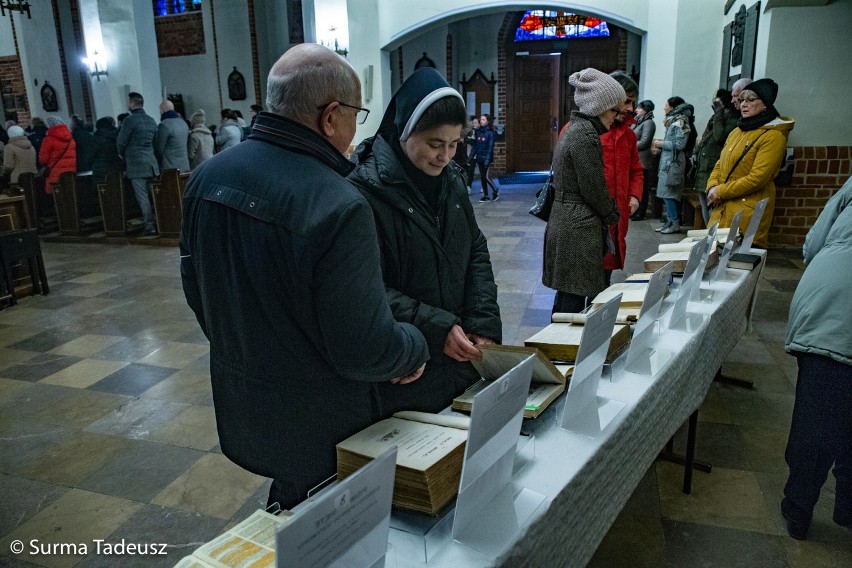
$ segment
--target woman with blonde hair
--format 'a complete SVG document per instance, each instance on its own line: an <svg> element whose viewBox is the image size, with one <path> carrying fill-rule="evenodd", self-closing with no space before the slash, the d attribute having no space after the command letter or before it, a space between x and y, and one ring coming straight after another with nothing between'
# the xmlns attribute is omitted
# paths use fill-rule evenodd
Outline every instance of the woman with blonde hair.
<svg viewBox="0 0 852 568"><path fill-rule="evenodd" d="M728 137L720 157L707 182L707 200L712 209L710 223L720 222L720 227L729 227L734 214L742 210L741 227L748 227L756 203L765 198L769 200L754 238L754 246L765 248L768 244L768 236L773 217L775 200L775 186L773 181L778 173L785 155L788 137L795 124L793 119L780 116L774 105L779 87L772 79L764 78L748 84L739 95L740 110L742 115L738 122L738 126Z"/></svg>

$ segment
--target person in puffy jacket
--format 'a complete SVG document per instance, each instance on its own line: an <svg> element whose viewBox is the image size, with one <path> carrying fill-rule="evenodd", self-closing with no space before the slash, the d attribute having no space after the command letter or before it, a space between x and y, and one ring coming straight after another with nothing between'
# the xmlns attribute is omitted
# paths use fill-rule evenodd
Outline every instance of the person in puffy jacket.
<svg viewBox="0 0 852 568"><path fill-rule="evenodd" d="M357 166L349 178L369 201L375 218L387 297L396 320L413 324L425 335L431 357L420 380L406 385L378 385L382 413L385 418L400 410L438 412L450 405L453 399L481 377L470 361L482 358L477 346L502 341L502 327L495 282L486 239L477 223L467 192L464 171L452 159L467 121L463 99L434 68L422 68L411 75L392 98L376 135L360 144L351 158Z"/></svg>
<svg viewBox="0 0 852 568"><path fill-rule="evenodd" d="M799 539L806 538L813 512L831 466L836 477L833 520L841 526L852 527L852 335L849 331L852 324L852 227L852 177L829 201L806 237L804 248L805 269L791 302L785 345L786 351L797 357L798 369L795 402L785 459L790 469L781 506L790 536Z"/></svg>
<svg viewBox="0 0 852 568"><path fill-rule="evenodd" d="M122 171L124 163L119 156L117 146L118 129L115 124L115 120L110 116L105 116L97 120L92 146L92 160L91 167L94 183L104 183L107 173Z"/></svg>
<svg viewBox="0 0 852 568"><path fill-rule="evenodd" d="M8 130L9 140L6 144L3 150L3 170L9 173L9 179L10 183L17 183L20 173L37 173L36 162L36 153L32 144L25 135L23 128L14 124Z"/></svg>
<svg viewBox="0 0 852 568"><path fill-rule="evenodd" d="M780 116L774 105L779 87L772 79L761 79L746 86L739 96L741 116L737 126L728 137L720 157L707 182L707 202L712 208L710 223L719 222L721 227L730 227L731 220L738 211L743 210L740 227L747 227L756 203L765 198L769 200L754 238L754 246L767 248L769 231L774 216L775 192L774 179L779 172L786 150L788 135L793 130L795 122L792 118Z"/></svg>
<svg viewBox="0 0 852 568"><path fill-rule="evenodd" d="M52 184L58 183L61 174L67 172L76 172L77 163L76 156L76 146L70 131L61 118L54 116L48 116L46 120L48 131L41 145L39 153L39 162L50 170L45 181L45 191L50 195L53 191Z"/></svg>
<svg viewBox="0 0 852 568"><path fill-rule="evenodd" d="M188 146L188 155L190 163L190 169L194 170L195 168L208 159L213 156L215 144L212 132L205 126L206 114L204 110L200 109L191 115L190 120L192 127L189 135Z"/></svg>
<svg viewBox="0 0 852 568"><path fill-rule="evenodd" d="M241 142L244 133L238 124L236 114L231 109L223 109L221 114L222 120L220 125L216 133L215 138L216 146L222 151L237 145Z"/></svg>

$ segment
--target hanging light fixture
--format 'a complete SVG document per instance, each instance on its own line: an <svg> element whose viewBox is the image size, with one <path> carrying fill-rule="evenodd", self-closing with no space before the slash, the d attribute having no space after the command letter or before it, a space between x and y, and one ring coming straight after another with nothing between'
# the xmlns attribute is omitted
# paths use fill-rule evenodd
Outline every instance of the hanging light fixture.
<svg viewBox="0 0 852 568"><path fill-rule="evenodd" d="M99 82L101 76L107 76L108 72L106 66L106 61L103 55L96 50L95 50L90 57L81 59L82 61L87 67L91 76L96 78Z"/></svg>
<svg viewBox="0 0 852 568"><path fill-rule="evenodd" d="M4 16L7 15L7 11L10 18L11 18L13 12L27 13L28 19L32 19L30 8L29 0L0 0L0 15Z"/></svg>

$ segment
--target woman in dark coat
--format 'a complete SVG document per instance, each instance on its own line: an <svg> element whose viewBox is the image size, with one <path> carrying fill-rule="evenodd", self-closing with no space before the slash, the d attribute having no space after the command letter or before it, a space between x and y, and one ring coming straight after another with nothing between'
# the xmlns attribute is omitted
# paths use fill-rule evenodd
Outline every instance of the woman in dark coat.
<svg viewBox="0 0 852 568"><path fill-rule="evenodd" d="M574 99L580 110L572 112L570 125L560 137L555 149L552 167L555 192L553 207L545 232L544 251L543 284L557 291L553 308L554 312L579 313L587 304L587 300L597 295L605 286L603 262L608 225L618 223L619 212L615 202L610 196L605 179L600 136L609 129L626 97L623 87L612 77L593 68L588 68L570 75L569 82L575 89Z"/></svg>
<svg viewBox="0 0 852 568"><path fill-rule="evenodd" d="M459 143L468 118L462 98L435 69L425 68L415 72L393 97L376 135L362 143L351 158L357 165L350 177L372 206L376 222L388 300L397 321L413 323L427 339L431 357L420 380L406 385L379 386L382 415L387 416L402 409L437 412L450 405L453 398L480 378L470 361L482 357L476 346L502 341L502 328L495 284L486 239L478 227L466 189L466 177L460 167L451 160Z"/></svg>
<svg viewBox="0 0 852 568"><path fill-rule="evenodd" d="M694 180L694 188L698 193L705 225L709 224L710 212L706 198L707 182L721 153L728 135L736 128L740 115L733 104L730 92L724 89L719 89L713 102L712 107L714 114L710 119L694 151L693 156L696 170Z"/></svg>
<svg viewBox="0 0 852 568"><path fill-rule="evenodd" d="M97 120L91 150L91 167L94 183L104 183L107 174L123 170L124 163L118 155L117 146L118 130L115 125L115 121L112 117L106 116Z"/></svg>

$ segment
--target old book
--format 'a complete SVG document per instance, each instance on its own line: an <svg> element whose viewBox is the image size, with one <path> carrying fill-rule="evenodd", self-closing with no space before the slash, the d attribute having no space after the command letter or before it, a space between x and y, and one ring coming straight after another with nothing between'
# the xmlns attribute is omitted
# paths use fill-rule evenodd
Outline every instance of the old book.
<svg viewBox="0 0 852 568"><path fill-rule="evenodd" d="M669 262L673 262L672 272L676 274L682 274L684 271L689 258L690 250L685 251L665 252L660 252L648 258L644 262L644 270L647 272L655 272L664 266ZM705 271L715 267L718 262L719 256L718 249L714 248L708 257L707 263L705 267Z"/></svg>
<svg viewBox="0 0 852 568"><path fill-rule="evenodd" d="M706 237L709 233L709 228L701 229L687 231L687 238L696 237L701 238ZM726 239L730 231L729 227L725 228L717 228L717 240L720 235L724 235Z"/></svg>
<svg viewBox="0 0 852 568"><path fill-rule="evenodd" d="M397 461L392 504L397 507L435 515L458 494L459 485L470 418L404 411L370 426L336 445L337 453L338 479L344 479L393 446L397 446Z"/></svg>
<svg viewBox="0 0 852 568"><path fill-rule="evenodd" d="M568 323L580 325L585 325L587 319L591 312L587 313L565 313L557 312L552 315L552 323ZM616 324L632 324L637 322L641 311L641 307L622 307L619 308L616 318ZM593 307L597 308L604 304L595 304Z"/></svg>
<svg viewBox="0 0 852 568"><path fill-rule="evenodd" d="M746 270L753 270L756 266L760 264L762 256L748 253L737 253L730 256L728 264L728 267Z"/></svg>
<svg viewBox="0 0 852 568"><path fill-rule="evenodd" d="M284 511L279 515L273 515L262 510L257 510L249 517L223 534L198 548L189 556L183 557L174 568L271 568L276 566L275 553L277 528L289 521L292 514L288 511Z"/></svg>
<svg viewBox="0 0 852 568"><path fill-rule="evenodd" d="M540 350L531 347L496 345L479 346L483 354L483 360L471 362L483 378L453 400L452 409L470 413L474 396L531 355L535 357L529 393L524 411L524 418L535 418L549 406L566 388L566 376L573 371L573 366L568 366L564 371L560 371Z"/></svg>
<svg viewBox="0 0 852 568"><path fill-rule="evenodd" d="M552 360L570 362L575 362L584 327L580 325L564 323L552 323L525 341L526 346L535 347L541 350L544 355ZM628 345L632 336L628 325L615 324L613 330L607 358L608 361L614 360L624 347Z"/></svg>
<svg viewBox="0 0 852 568"><path fill-rule="evenodd" d="M621 294L620 307L627 308L641 308L648 286L646 283L625 283L614 284L605 289L601 292L592 300L592 304L596 306L604 304Z"/></svg>
<svg viewBox="0 0 852 568"><path fill-rule="evenodd" d="M653 273L644 272L642 273L633 274L627 277L624 281L626 283L649 283Z"/></svg>

